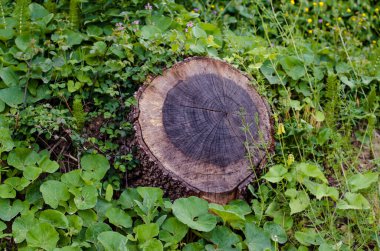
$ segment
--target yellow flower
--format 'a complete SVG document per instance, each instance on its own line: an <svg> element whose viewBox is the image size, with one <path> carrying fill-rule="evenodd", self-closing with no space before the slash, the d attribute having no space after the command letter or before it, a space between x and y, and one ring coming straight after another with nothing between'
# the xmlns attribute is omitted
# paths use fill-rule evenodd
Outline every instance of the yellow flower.
<svg viewBox="0 0 380 251"><path fill-rule="evenodd" d="M221 6L220 11L224 11L224 7L222 7Z"/></svg>
<svg viewBox="0 0 380 251"><path fill-rule="evenodd" d="M340 17L338 17L337 21L338 19L338 22L342 21L342 18Z"/></svg>
<svg viewBox="0 0 380 251"><path fill-rule="evenodd" d="M295 159L293 154L289 154L288 156L287 163L288 166L292 165L294 163Z"/></svg>
<svg viewBox="0 0 380 251"><path fill-rule="evenodd" d="M296 3L294 2L296 1L292 0L289 2L293 5Z"/></svg>
<svg viewBox="0 0 380 251"><path fill-rule="evenodd" d="M375 11L376 13L379 12L380 9L379 8L375 8Z"/></svg>
<svg viewBox="0 0 380 251"><path fill-rule="evenodd" d="M307 20L308 23L312 23L312 19L310 18L308 19Z"/></svg>
<svg viewBox="0 0 380 251"><path fill-rule="evenodd" d="M283 124L284 123L280 123L279 122L278 127L277 135L281 135L285 133L285 128Z"/></svg>
<svg viewBox="0 0 380 251"><path fill-rule="evenodd" d="M378 41L374 40L373 39L372 44L376 44L377 42Z"/></svg>
<svg viewBox="0 0 380 251"><path fill-rule="evenodd" d="M346 11L348 12L346 13L351 13L351 9L349 8L348 7Z"/></svg>
<svg viewBox="0 0 380 251"><path fill-rule="evenodd" d="M215 5L212 4L211 7L213 10L215 7Z"/></svg>
<svg viewBox="0 0 380 251"><path fill-rule="evenodd" d="M309 8L307 7L303 10L305 10L305 12L309 12Z"/></svg>
<svg viewBox="0 0 380 251"><path fill-rule="evenodd" d="M315 2L313 2L313 6L317 6L317 3Z"/></svg>
<svg viewBox="0 0 380 251"><path fill-rule="evenodd" d="M326 23L326 26L329 27L330 25L330 23Z"/></svg>
<svg viewBox="0 0 380 251"><path fill-rule="evenodd" d="M356 17L354 15L352 18L353 21L356 21Z"/></svg>
<svg viewBox="0 0 380 251"><path fill-rule="evenodd" d="M308 30L308 33L311 34L313 33L313 30L309 29L311 30Z"/></svg>
<svg viewBox="0 0 380 251"><path fill-rule="evenodd" d="M362 13L362 17L366 17L366 13Z"/></svg>
<svg viewBox="0 0 380 251"><path fill-rule="evenodd" d="M324 2L319 2L319 6L322 7L324 6Z"/></svg>

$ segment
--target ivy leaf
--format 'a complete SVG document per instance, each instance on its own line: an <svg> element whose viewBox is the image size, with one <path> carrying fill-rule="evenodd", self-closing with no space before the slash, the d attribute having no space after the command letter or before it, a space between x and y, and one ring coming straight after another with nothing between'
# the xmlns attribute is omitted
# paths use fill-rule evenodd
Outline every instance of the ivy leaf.
<svg viewBox="0 0 380 251"><path fill-rule="evenodd" d="M293 80L297 80L304 76L306 72L302 61L297 58L298 57L292 56L284 56L286 57L282 57L279 61L281 65L285 71Z"/></svg>
<svg viewBox="0 0 380 251"><path fill-rule="evenodd" d="M133 231L136 235L136 237L139 241L141 243L145 242L153 238L159 234L159 227L157 223L151 223L147 224L143 224L136 226L133 230Z"/></svg>
<svg viewBox="0 0 380 251"><path fill-rule="evenodd" d="M23 174L24 177L29 180L32 181L36 180L42 172L42 169L35 166L29 166L25 167Z"/></svg>
<svg viewBox="0 0 380 251"><path fill-rule="evenodd" d="M265 231L270 234L271 239L275 242L277 242L281 244L283 244L287 242L287 236L285 231L280 225L273 222L266 222L264 225L264 231Z"/></svg>
<svg viewBox="0 0 380 251"><path fill-rule="evenodd" d="M286 196L291 198L289 204L291 211L291 215L304 211L309 205L310 204L310 200L308 194L304 191L298 191L294 189L288 189L285 193Z"/></svg>
<svg viewBox="0 0 380 251"><path fill-rule="evenodd" d="M10 200L8 199L0 199L0 219L4 221L9 221L12 219L19 213L24 209L24 204L19 200L14 201L11 207Z"/></svg>
<svg viewBox="0 0 380 251"><path fill-rule="evenodd" d="M283 179L284 178L284 174L285 174L289 171L284 167L285 166L280 164L278 165L272 166L269 170L263 177L263 178L272 183L277 183Z"/></svg>
<svg viewBox="0 0 380 251"><path fill-rule="evenodd" d="M79 210L84 210L93 208L96 204L98 195L97 189L93 186L84 186L81 191L80 194L81 195L75 196L74 201L75 204Z"/></svg>
<svg viewBox="0 0 380 251"><path fill-rule="evenodd" d="M352 176L348 178L348 183L350 187L352 192L356 192L360 190L368 188L374 183L378 181L379 175L378 173L368 172L364 174L359 173Z"/></svg>
<svg viewBox="0 0 380 251"><path fill-rule="evenodd" d="M367 199L362 195L358 193L354 193L348 192L345 195L345 199L343 200L339 200L337 203L336 207L339 209L346 210L350 209L359 210L366 209L370 209L371 207Z"/></svg>
<svg viewBox="0 0 380 251"><path fill-rule="evenodd" d="M316 164L311 163L301 162L302 163L298 163L295 165L295 169L299 172L301 172L304 176L316 178L320 179L322 182L327 183L327 180L323 173Z"/></svg>
<svg viewBox="0 0 380 251"><path fill-rule="evenodd" d="M184 224L179 221L174 217L168 217L162 225L162 229L159 233L159 239L165 242L166 242L165 247L171 246L176 244L178 243L184 238L188 231L188 227Z"/></svg>
<svg viewBox="0 0 380 251"><path fill-rule="evenodd" d="M116 250L121 251L127 251L127 242L128 240L126 236L122 235L119 233L111 231L106 231L101 233L100 233L98 237L97 238L99 241L103 246L106 251L112 251Z"/></svg>
<svg viewBox="0 0 380 251"><path fill-rule="evenodd" d="M132 227L132 220L131 216L130 216L122 210L118 208L112 207L106 211L106 216L109 220L109 222L118 227L123 226L121 227L128 228Z"/></svg>
<svg viewBox="0 0 380 251"><path fill-rule="evenodd" d="M10 198L15 198L16 196L16 192L13 188L13 187L7 184L1 184L0 187L0 198L5 198L3 199Z"/></svg>
<svg viewBox="0 0 380 251"><path fill-rule="evenodd" d="M208 202L204 200L197 197L192 196L188 198L182 198L178 199L173 203L172 208L174 216L178 218L177 219L191 228L199 231L208 232L215 228L217 222L215 216L208 213Z"/></svg>
<svg viewBox="0 0 380 251"><path fill-rule="evenodd" d="M44 199L45 203L52 207L53 209L57 208L60 202L69 200L70 198L70 194L68 190L66 185L64 183L54 180L49 180L45 182L40 186L40 190Z"/></svg>
<svg viewBox="0 0 380 251"><path fill-rule="evenodd" d="M262 229L257 226L253 223L246 223L244 233L246 238L245 243L247 244L249 251L273 250L273 247L271 242L270 235Z"/></svg>
<svg viewBox="0 0 380 251"><path fill-rule="evenodd" d="M4 182L4 184L7 184L11 186L17 191L21 191L25 188L30 184L30 181L23 177L13 177L6 179Z"/></svg>
<svg viewBox="0 0 380 251"><path fill-rule="evenodd" d="M59 239L59 235L58 233L53 226L48 223L43 222L36 225L31 229L27 232L26 239L28 246L32 247L41 248L47 250L51 250L56 247L57 244Z"/></svg>
<svg viewBox="0 0 380 251"><path fill-rule="evenodd" d="M41 222L45 222L49 223L53 226L57 228L61 228L66 229L68 228L69 224L67 217L61 212L56 210L48 209L43 211L42 211L39 217L39 219Z"/></svg>
<svg viewBox="0 0 380 251"><path fill-rule="evenodd" d="M22 171L24 171L27 166L31 166L35 165L39 158L38 154L34 151L32 149L26 148L16 148L9 153L7 160L8 164Z"/></svg>
<svg viewBox="0 0 380 251"><path fill-rule="evenodd" d="M103 155L97 154L87 154L81 158L81 166L83 170L82 175L83 180L88 181L100 181L104 176L110 167L110 165L108 161Z"/></svg>

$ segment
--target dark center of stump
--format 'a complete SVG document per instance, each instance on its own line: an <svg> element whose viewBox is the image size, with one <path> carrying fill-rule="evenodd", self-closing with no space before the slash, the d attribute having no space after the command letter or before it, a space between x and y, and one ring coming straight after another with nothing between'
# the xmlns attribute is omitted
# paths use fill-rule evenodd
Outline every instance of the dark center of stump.
<svg viewBox="0 0 380 251"><path fill-rule="evenodd" d="M226 78L220 77L214 74L200 74L178 82L167 94L163 108L163 122L165 131L172 144L178 148L182 153L191 158L224 167L245 157L245 151L244 142L258 138L258 122L256 118L258 117L258 112L248 93L234 82Z"/></svg>

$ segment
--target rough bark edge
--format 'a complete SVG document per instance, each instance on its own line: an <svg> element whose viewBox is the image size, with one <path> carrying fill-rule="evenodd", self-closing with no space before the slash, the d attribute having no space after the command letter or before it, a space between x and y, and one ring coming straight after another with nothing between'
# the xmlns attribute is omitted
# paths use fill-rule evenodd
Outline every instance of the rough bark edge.
<svg viewBox="0 0 380 251"><path fill-rule="evenodd" d="M158 159L150 151L143 138L140 125L138 120L139 116L139 100L144 91L157 76L150 75L144 83L134 95L138 104L132 108L131 115L131 120L133 124L135 132L135 139L133 143L139 150L139 159L141 163L137 168L133 175L128 175L129 183L133 186L154 186L162 188L167 196L173 199L195 195L206 199L212 202L216 202L224 204L233 199L248 197L247 187L255 177L255 171L250 175L237 186L234 190L224 193L215 194L202 192L186 182L175 174L164 168ZM273 136L274 130L270 107L268 103L260 94L254 85L248 86L253 89L258 95L265 106L268 113L269 123L269 140L266 152L270 155L274 150L275 141ZM249 75L234 67L225 61L215 58L195 56L186 58L183 60L174 64L171 68L164 68L163 72L173 68L179 67L183 64L189 61L210 59L224 63L233 71L246 77L251 82L255 81ZM260 171L267 162L268 157L266 154L261 160L256 171Z"/></svg>

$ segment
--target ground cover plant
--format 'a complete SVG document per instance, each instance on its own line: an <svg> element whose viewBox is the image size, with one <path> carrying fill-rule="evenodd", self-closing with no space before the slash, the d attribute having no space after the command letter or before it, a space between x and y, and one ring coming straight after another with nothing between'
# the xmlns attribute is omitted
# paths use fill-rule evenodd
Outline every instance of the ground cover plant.
<svg viewBox="0 0 380 251"><path fill-rule="evenodd" d="M284 250L380 250L379 122L380 64L380 5L374 1L177 1L49 0L0 0L0 249L13 250ZM125 177L139 167L136 149L129 144L133 134L132 121L128 115L135 102L133 94L149 75L161 74L162 70L187 57L196 55L216 57L229 62L253 78L252 85L267 98L273 113L276 142L274 154L270 156L258 179L249 186L250 199L234 201L225 206L209 203L196 197L182 198L172 201L164 197L164 190L146 187L130 188Z"/></svg>

